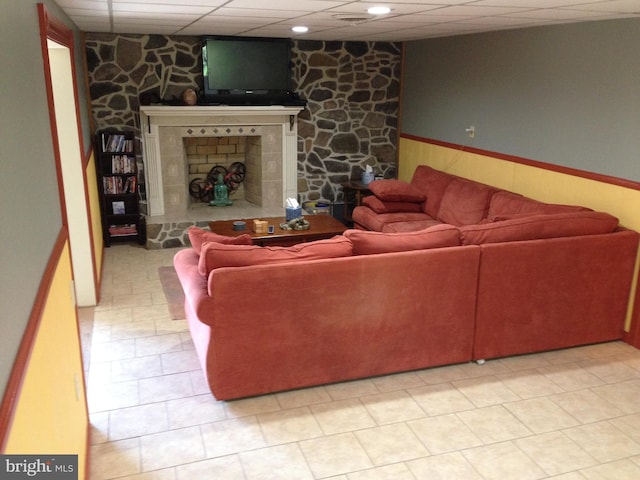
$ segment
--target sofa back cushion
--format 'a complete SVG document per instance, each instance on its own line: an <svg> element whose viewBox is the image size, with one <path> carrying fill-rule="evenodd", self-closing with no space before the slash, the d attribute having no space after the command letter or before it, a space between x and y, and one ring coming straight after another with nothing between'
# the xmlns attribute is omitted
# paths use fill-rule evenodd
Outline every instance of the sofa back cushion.
<svg viewBox="0 0 640 480"><path fill-rule="evenodd" d="M456 246L460 245L460 233L458 228L452 225L441 224L423 230L403 233L385 233L353 229L345 231L344 236L351 240L353 247L353 254L360 255L419 250L424 249Z"/></svg>
<svg viewBox="0 0 640 480"><path fill-rule="evenodd" d="M198 227L190 227L187 232L188 233L188 237L192 246L198 255L201 255L202 245L206 242L213 242L225 244L246 245L252 245L252 237L248 234L244 234L236 236L225 236L204 230Z"/></svg>
<svg viewBox="0 0 640 480"><path fill-rule="evenodd" d="M409 212L422 212L422 207L420 203L397 201L384 201L374 195L368 195L362 199L362 205L368 206L371 209L376 213L386 213Z"/></svg>
<svg viewBox="0 0 640 480"><path fill-rule="evenodd" d="M512 192L504 191L500 191L493 195L491 199L487 215L488 219L489 218L501 215L520 214L547 214L577 211L591 211L585 207L568 205L550 204L534 200Z"/></svg>
<svg viewBox="0 0 640 480"><path fill-rule="evenodd" d="M391 202L403 202L420 203L425 201L425 194L417 188L411 184L400 180L392 179L385 179L371 182L368 186L369 190L377 197L381 200Z"/></svg>
<svg viewBox="0 0 640 480"><path fill-rule="evenodd" d="M603 234L612 232L618 227L618 219L608 213L588 211L577 211L564 213L529 215L516 214L511 218L505 215L501 220L475 225L469 225L460 228L462 245L476 245L488 243L497 243L584 235Z"/></svg>
<svg viewBox="0 0 640 480"><path fill-rule="evenodd" d="M489 206L490 200L493 194L499 190L494 187L469 180L461 178L454 178L445 189L437 216L437 218L443 222L459 226L475 224L479 223L486 216Z"/></svg>
<svg viewBox="0 0 640 480"><path fill-rule="evenodd" d="M452 180L457 177L450 174L437 170L425 165L420 165L415 169L411 182L415 187L426 195L426 200L423 211L435 219L440 208L440 204L446 188Z"/></svg>
<svg viewBox="0 0 640 480"><path fill-rule="evenodd" d="M273 246L265 247L253 245L233 245L214 242L207 242L203 244L198 267L199 273L206 276L214 269L224 267L234 267L269 264L343 257L352 255L352 244L350 240L342 235L338 235L330 239L320 240L298 244L288 247Z"/></svg>

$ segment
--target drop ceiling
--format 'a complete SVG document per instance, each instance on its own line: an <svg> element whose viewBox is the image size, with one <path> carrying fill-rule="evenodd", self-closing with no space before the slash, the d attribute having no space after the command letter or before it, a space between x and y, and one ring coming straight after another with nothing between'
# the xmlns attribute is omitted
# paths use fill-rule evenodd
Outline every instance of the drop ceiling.
<svg viewBox="0 0 640 480"><path fill-rule="evenodd" d="M83 32L99 32L177 35L225 35L297 38L315 40L353 40L406 41L427 38L546 25L640 17L640 0L426 0L387 0L378 2L353 0L63 0L55 1ZM368 6L387 5L391 10L389 14L378 16L367 15ZM299 25L308 26L309 32L302 34L293 33L290 28Z"/></svg>

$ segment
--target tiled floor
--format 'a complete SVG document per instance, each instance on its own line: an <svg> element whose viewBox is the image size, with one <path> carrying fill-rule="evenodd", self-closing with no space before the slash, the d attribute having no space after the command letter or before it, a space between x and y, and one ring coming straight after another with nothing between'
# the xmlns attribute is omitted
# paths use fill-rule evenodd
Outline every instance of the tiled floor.
<svg viewBox="0 0 640 480"><path fill-rule="evenodd" d="M115 245L106 250L101 304L95 310L92 335L82 335L91 342L88 393L92 427L91 479L230 480L296 480L329 478L344 480L472 479L522 480L548 478L567 479L640 479L640 351L619 342L489 361L485 365L461 364L227 402L218 402L207 391L184 320L170 321L158 277L158 266L169 265L176 250L149 251L137 246ZM91 326L86 310L81 317Z"/></svg>

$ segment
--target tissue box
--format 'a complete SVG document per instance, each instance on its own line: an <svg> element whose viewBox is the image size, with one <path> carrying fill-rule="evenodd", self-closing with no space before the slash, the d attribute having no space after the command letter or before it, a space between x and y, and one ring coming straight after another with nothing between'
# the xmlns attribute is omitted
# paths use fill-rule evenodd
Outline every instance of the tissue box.
<svg viewBox="0 0 640 480"><path fill-rule="evenodd" d="M302 215L302 208L300 207L286 207L285 210L285 217L287 222L295 218L301 217Z"/></svg>
<svg viewBox="0 0 640 480"><path fill-rule="evenodd" d="M253 220L253 231L260 234L263 233L267 233L268 229L268 223L267 221L257 220Z"/></svg>
<svg viewBox="0 0 640 480"><path fill-rule="evenodd" d="M367 185L373 181L374 179L374 172L368 172L364 171L366 172L362 172L362 176L361 181L362 184Z"/></svg>

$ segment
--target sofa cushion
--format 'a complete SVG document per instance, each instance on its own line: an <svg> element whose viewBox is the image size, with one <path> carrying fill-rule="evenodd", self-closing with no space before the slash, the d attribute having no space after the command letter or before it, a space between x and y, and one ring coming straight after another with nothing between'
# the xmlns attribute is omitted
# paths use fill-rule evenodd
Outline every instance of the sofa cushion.
<svg viewBox="0 0 640 480"><path fill-rule="evenodd" d="M223 244L215 242L207 242L203 244L198 266L199 273L206 276L214 269L224 267L234 267L280 263L296 261L301 261L352 256L352 242L341 234L330 239L320 240L298 244L288 247L271 246L265 247L254 245L241 245Z"/></svg>
<svg viewBox="0 0 640 480"><path fill-rule="evenodd" d="M377 197L383 201L420 203L425 201L425 194L411 184L400 180L390 179L372 181L368 186L369 190Z"/></svg>
<svg viewBox="0 0 640 480"><path fill-rule="evenodd" d="M437 220L428 218L430 219L417 220L398 222L388 223L384 225L380 231L384 233L395 233L412 232L426 229L438 225L443 225L443 223Z"/></svg>
<svg viewBox="0 0 640 480"><path fill-rule="evenodd" d="M460 178L454 178L445 189L444 193L438 213L437 218L443 222L459 226L477 224L486 216L488 209L491 197L497 190L495 187Z"/></svg>
<svg viewBox="0 0 640 480"><path fill-rule="evenodd" d="M545 214L525 216L519 214L511 218L505 216L503 220L475 225L464 226L460 228L462 243L463 245L507 242L562 237L611 233L618 226L618 219L608 213L588 211L578 211L553 214Z"/></svg>
<svg viewBox="0 0 640 480"><path fill-rule="evenodd" d="M367 206L377 213L414 212L421 212L422 210L420 203L396 201L384 201L374 195L370 195L363 198L362 203L363 205Z"/></svg>
<svg viewBox="0 0 640 480"><path fill-rule="evenodd" d="M190 227L187 232L191 245L199 256L200 255L203 243L208 242L215 242L225 244L248 245L252 245L252 237L248 234L244 234L237 236L227 236L221 235L196 227Z"/></svg>
<svg viewBox="0 0 640 480"><path fill-rule="evenodd" d="M351 240L353 245L353 254L359 255L418 250L432 248L456 246L460 245L459 234L459 229L453 225L440 224L427 229L413 232L401 233L385 233L352 229L345 231L344 236Z"/></svg>
<svg viewBox="0 0 640 480"><path fill-rule="evenodd" d="M501 191L496 193L492 196L487 214L488 218L500 215L519 214L547 214L568 212L575 211L590 211L590 209L580 206L550 204L531 199L515 193L506 191Z"/></svg>
<svg viewBox="0 0 640 480"><path fill-rule="evenodd" d="M416 169L410 183L427 196L423 211L435 219L440 208L440 203L446 188L452 180L457 177L450 174L437 170L425 165L419 165Z"/></svg>
<svg viewBox="0 0 640 480"><path fill-rule="evenodd" d="M370 208L363 206L357 206L352 213L352 218L354 222L370 230L377 231L382 231L384 226L391 223L398 222L429 220L434 220L424 212L404 212L386 213L380 214L376 213Z"/></svg>

